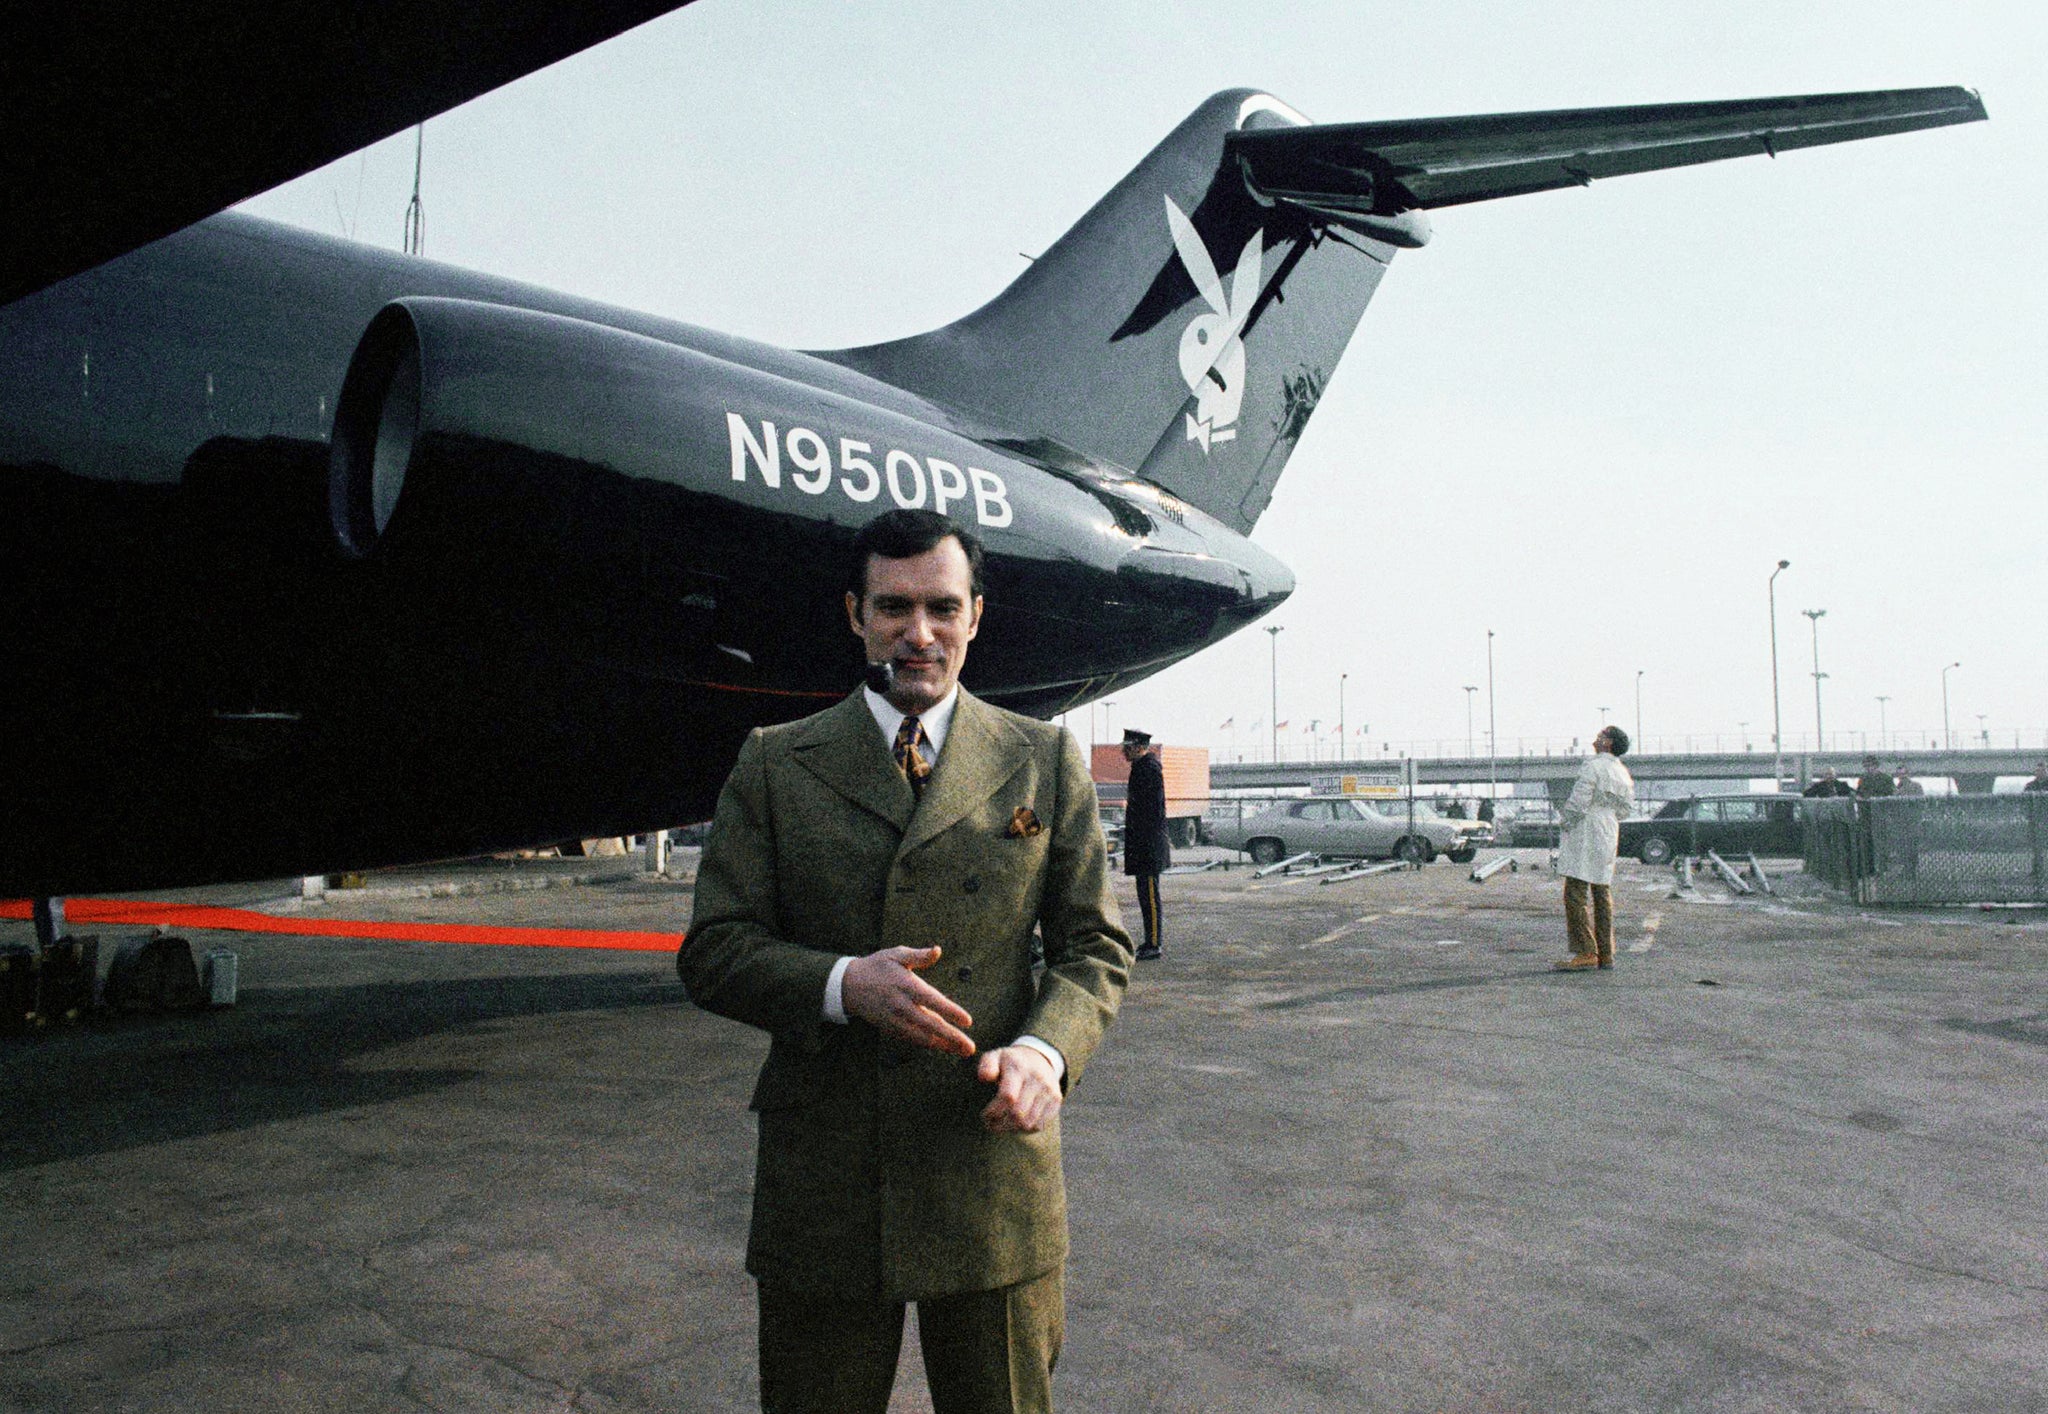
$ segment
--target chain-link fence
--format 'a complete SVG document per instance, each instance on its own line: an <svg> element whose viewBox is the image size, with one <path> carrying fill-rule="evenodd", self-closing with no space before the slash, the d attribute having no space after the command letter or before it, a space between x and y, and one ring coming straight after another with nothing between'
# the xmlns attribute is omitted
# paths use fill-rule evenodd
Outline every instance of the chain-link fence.
<svg viewBox="0 0 2048 1414"><path fill-rule="evenodd" d="M1867 903L1923 905L2048 901L2048 793L1808 801L1805 859L1807 872Z"/></svg>

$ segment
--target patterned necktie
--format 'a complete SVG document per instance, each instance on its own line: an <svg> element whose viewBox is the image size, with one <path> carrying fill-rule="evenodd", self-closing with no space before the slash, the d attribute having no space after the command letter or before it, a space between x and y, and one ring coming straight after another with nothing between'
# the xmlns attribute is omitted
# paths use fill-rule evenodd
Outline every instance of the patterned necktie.
<svg viewBox="0 0 2048 1414"><path fill-rule="evenodd" d="M914 797L921 800L922 794L932 770L932 765L924 750L930 743L917 716L909 715L904 718L894 741L893 752L895 761L904 774L912 789Z"/></svg>

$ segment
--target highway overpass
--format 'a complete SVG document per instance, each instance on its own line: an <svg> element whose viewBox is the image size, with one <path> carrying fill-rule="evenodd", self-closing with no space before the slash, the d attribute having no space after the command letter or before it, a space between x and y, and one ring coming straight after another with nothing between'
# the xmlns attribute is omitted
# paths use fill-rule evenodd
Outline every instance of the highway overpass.
<svg viewBox="0 0 2048 1414"><path fill-rule="evenodd" d="M1514 786L1541 783L1555 800L1563 798L1584 756L1529 756L1416 758L1417 783L1429 787L1498 783ZM2029 776L2046 754L2040 749L1975 748L1886 752L1878 757L1887 771L1903 762L1914 777L1949 779L1965 794L1989 793L1998 776ZM1212 790L1294 792L1308 789L1314 777L1399 771L1405 758L1374 757L1345 761L1212 764L1210 774ZM1745 781L1770 779L1773 761L1769 753L1631 753L1623 759L1638 783L1665 781L1727 781L1727 790L1741 790ZM1784 758L1786 780L1801 787L1830 767L1849 780L1862 774L1862 752L1788 753Z"/></svg>

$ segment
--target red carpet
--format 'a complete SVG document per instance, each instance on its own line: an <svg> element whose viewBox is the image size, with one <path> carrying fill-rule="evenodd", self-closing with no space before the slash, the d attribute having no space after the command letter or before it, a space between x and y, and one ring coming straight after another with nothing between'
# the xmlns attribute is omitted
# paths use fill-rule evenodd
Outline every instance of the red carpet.
<svg viewBox="0 0 2048 1414"><path fill-rule="evenodd" d="M67 924L96 923L316 937L343 937L487 945L561 947L674 953L683 941L680 933L386 922L271 915L242 909L163 902L84 899L66 899L64 908ZM25 900L0 901L0 918L25 920L31 917L31 904Z"/></svg>

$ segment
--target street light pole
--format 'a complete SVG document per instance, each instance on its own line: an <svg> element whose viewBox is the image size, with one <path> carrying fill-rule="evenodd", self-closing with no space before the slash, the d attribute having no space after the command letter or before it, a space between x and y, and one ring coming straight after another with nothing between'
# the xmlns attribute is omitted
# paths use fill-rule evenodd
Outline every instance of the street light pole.
<svg viewBox="0 0 2048 1414"><path fill-rule="evenodd" d="M1819 670L1817 630L1818 621L1828 611L1822 609L1801 611L1811 622L1813 637L1813 676L1815 684L1816 712L1816 752L1825 752L1825 740L1822 722L1821 681L1825 675Z"/></svg>
<svg viewBox="0 0 2048 1414"><path fill-rule="evenodd" d="M1636 673L1636 714L1637 730L1634 749L1640 752L1645 750L1642 720L1642 681L1645 671L1639 669Z"/></svg>
<svg viewBox="0 0 2048 1414"><path fill-rule="evenodd" d="M1339 694L1339 734L1337 760L1341 763L1344 758L1345 734L1345 721L1344 706L1345 684L1349 673L1340 673Z"/></svg>
<svg viewBox="0 0 2048 1414"><path fill-rule="evenodd" d="M1267 626L1271 655L1271 690L1268 721L1272 754L1270 758L1273 764L1277 765L1279 760L1277 746L1277 639L1284 626Z"/></svg>
<svg viewBox="0 0 2048 1414"><path fill-rule="evenodd" d="M1776 575L1789 566L1789 560L1781 559L1772 573L1767 587L1769 596L1773 707L1774 791L1780 789L1783 780L1782 735L1780 708L1778 650L1776 627L1774 586Z"/></svg>
<svg viewBox="0 0 2048 1414"><path fill-rule="evenodd" d="M1886 715L1886 705L1889 699L1889 695L1879 694L1876 699L1880 707L1880 733L1879 750L1883 751L1888 749L1888 729Z"/></svg>
<svg viewBox="0 0 2048 1414"><path fill-rule="evenodd" d="M1980 740L1987 749L1989 745L1988 736L1988 730L1985 725L1988 714L1982 713L1976 713L1977 718L1980 724Z"/></svg>
<svg viewBox="0 0 2048 1414"><path fill-rule="evenodd" d="M1474 697L1477 690L1476 685L1465 685L1463 689L1467 694L1468 722L1467 760L1477 755L1474 744L1473 713Z"/></svg>
<svg viewBox="0 0 2048 1414"><path fill-rule="evenodd" d="M1495 631L1489 628L1487 632L1487 688L1489 699L1489 798L1497 797L1497 748L1493 643Z"/></svg>
<svg viewBox="0 0 2048 1414"><path fill-rule="evenodd" d="M1952 669L1960 666L1960 662L1956 661L1944 667L1941 672L1944 732L1943 733L1943 746L1945 750L1953 750L1953 743L1950 722L1948 682L1948 673Z"/></svg>

